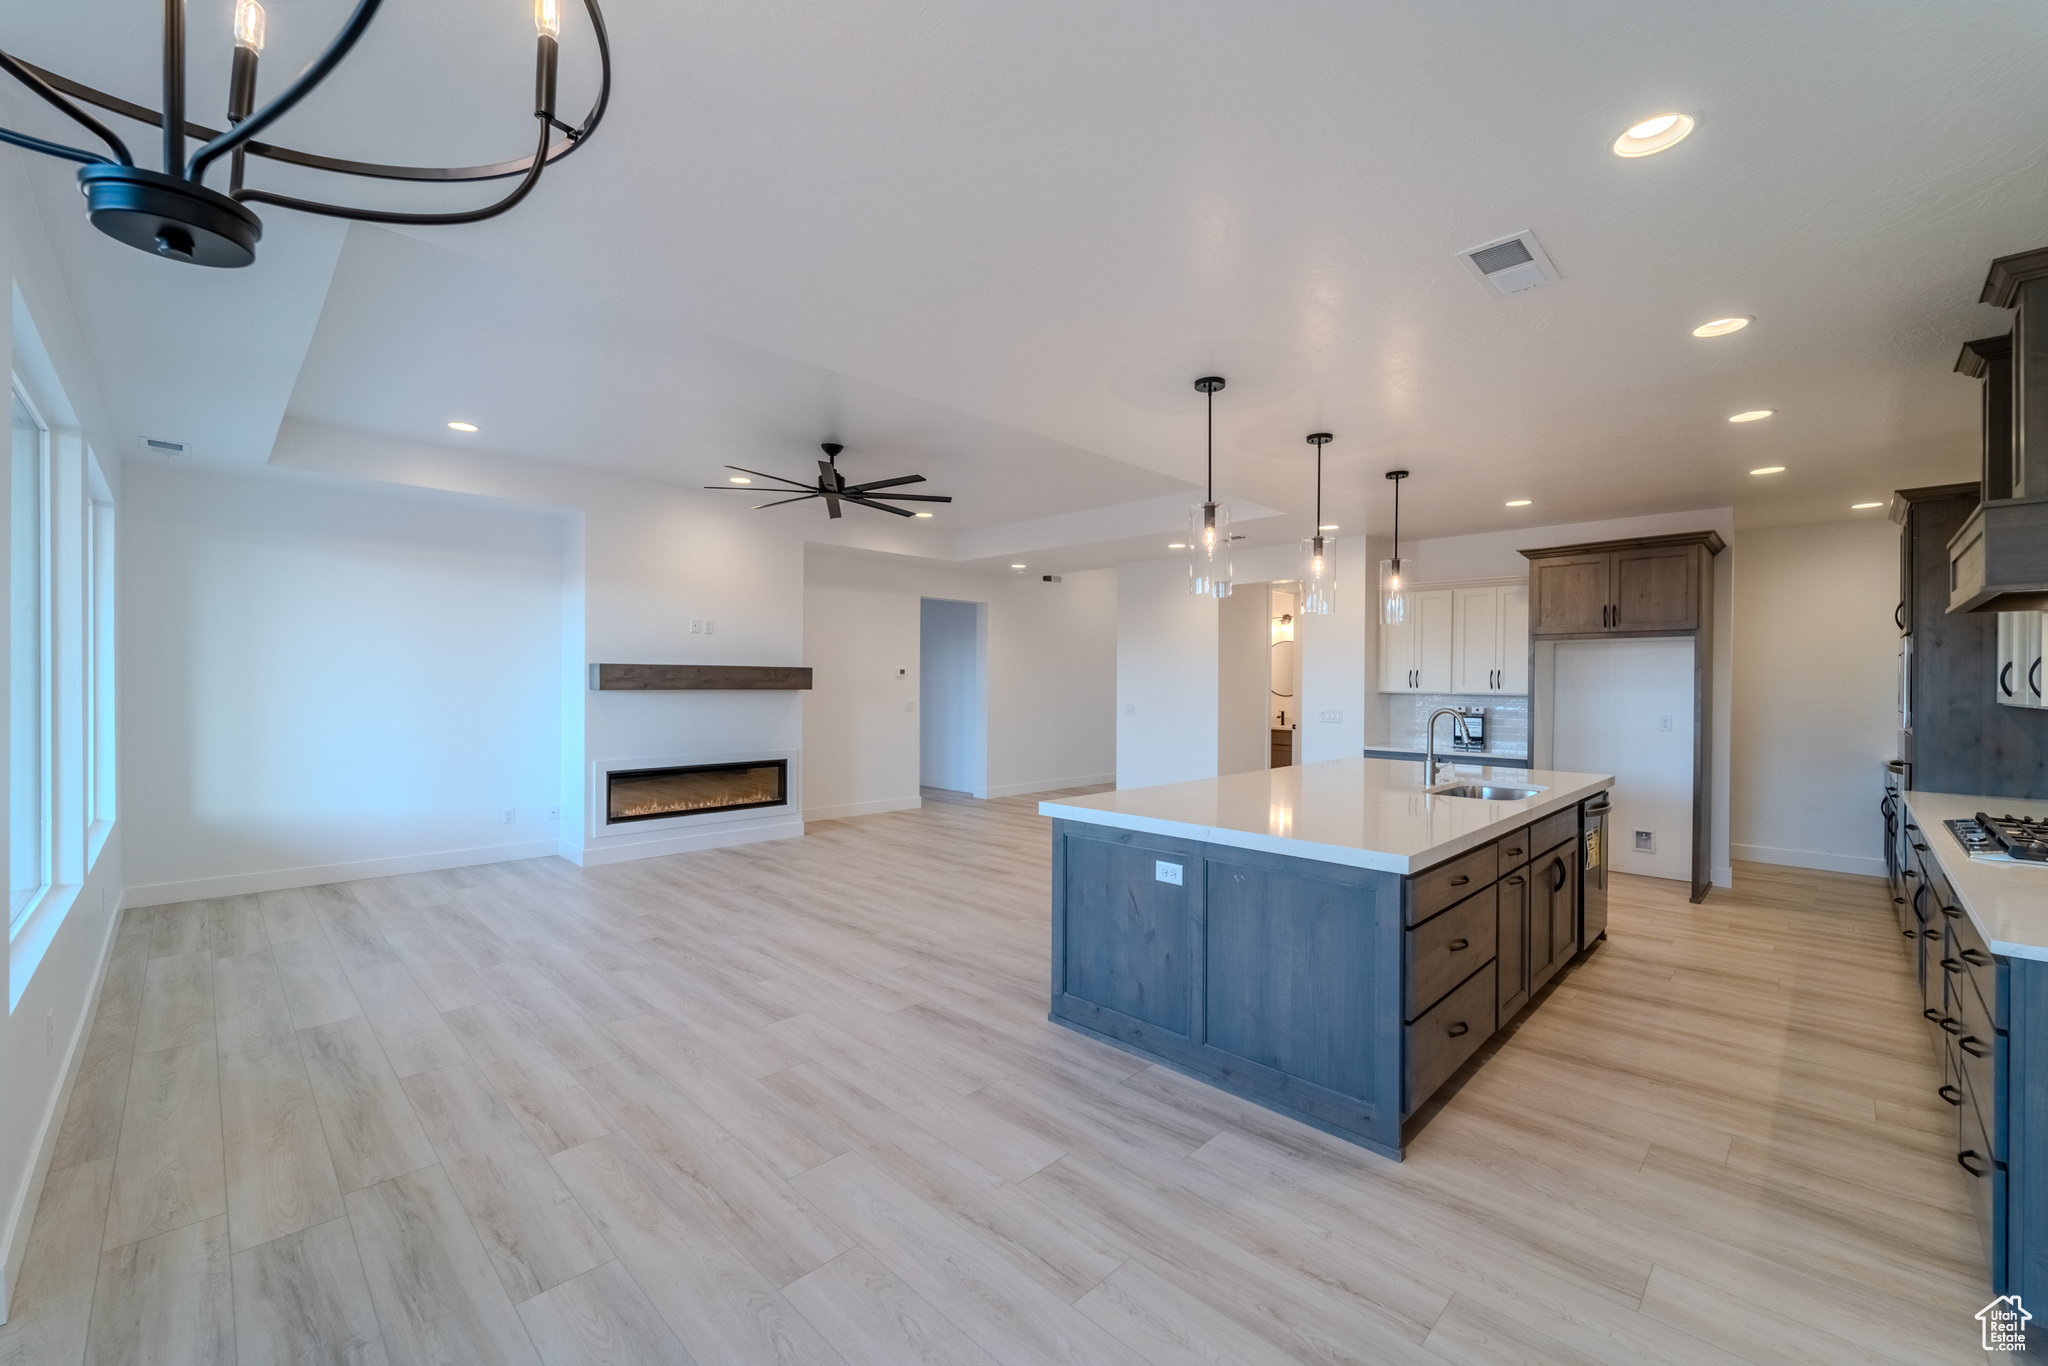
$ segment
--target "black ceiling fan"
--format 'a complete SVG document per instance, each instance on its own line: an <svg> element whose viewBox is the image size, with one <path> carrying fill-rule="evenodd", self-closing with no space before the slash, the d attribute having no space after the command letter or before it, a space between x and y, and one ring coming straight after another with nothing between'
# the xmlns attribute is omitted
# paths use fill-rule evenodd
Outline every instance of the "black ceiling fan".
<svg viewBox="0 0 2048 1366"><path fill-rule="evenodd" d="M837 470L836 459L845 447L839 442L825 442L820 445L828 459L818 462L819 476L814 487L799 481L736 466L725 466L746 475L773 480L782 487L764 491L785 492L799 489L793 496L754 506L758 509L817 498L825 500L830 518L841 518L841 503L852 503L906 517L915 515L912 511L892 506L880 500L950 503L953 498L945 496L877 492L884 489L925 481L923 475L910 475L849 485L843 473ZM763 491L729 484L704 487L709 489L745 492Z"/></svg>

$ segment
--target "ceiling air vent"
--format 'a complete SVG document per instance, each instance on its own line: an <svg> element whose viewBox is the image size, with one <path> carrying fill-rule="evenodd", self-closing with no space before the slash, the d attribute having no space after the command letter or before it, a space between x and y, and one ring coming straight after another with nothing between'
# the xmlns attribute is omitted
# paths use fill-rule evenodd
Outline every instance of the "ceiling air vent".
<svg viewBox="0 0 2048 1366"><path fill-rule="evenodd" d="M177 457L190 455L192 451L190 443L140 436L137 442L145 452L161 456Z"/></svg>
<svg viewBox="0 0 2048 1366"><path fill-rule="evenodd" d="M1531 231L1525 231L1473 247L1458 254L1476 276L1501 295L1518 293L1560 279L1558 272Z"/></svg>

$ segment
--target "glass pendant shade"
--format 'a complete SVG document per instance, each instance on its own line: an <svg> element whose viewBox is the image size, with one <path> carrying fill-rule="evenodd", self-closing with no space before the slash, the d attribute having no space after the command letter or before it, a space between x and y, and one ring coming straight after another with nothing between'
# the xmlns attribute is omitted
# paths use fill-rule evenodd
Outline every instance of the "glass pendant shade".
<svg viewBox="0 0 2048 1366"><path fill-rule="evenodd" d="M1382 612L1381 620L1386 624L1400 624L1409 620L1411 587L1414 567L1411 559L1389 559L1380 562L1380 593Z"/></svg>
<svg viewBox="0 0 2048 1366"><path fill-rule="evenodd" d="M1303 614L1330 614L1334 609L1334 544L1319 534L1302 541L1300 577L1301 588L1299 610Z"/></svg>
<svg viewBox="0 0 2048 1366"><path fill-rule="evenodd" d="M1226 504L1205 503L1191 507L1188 543L1191 594L1198 596L1228 597L1231 589L1229 510Z"/></svg>

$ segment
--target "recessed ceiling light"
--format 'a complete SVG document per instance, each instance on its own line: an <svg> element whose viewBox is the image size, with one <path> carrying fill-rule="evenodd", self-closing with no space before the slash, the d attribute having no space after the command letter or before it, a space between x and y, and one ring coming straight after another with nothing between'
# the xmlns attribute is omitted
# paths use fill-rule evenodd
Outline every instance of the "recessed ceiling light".
<svg viewBox="0 0 2048 1366"><path fill-rule="evenodd" d="M1750 470L1751 475L1767 475L1785 472L1786 467L1782 466L1769 466Z"/></svg>
<svg viewBox="0 0 2048 1366"><path fill-rule="evenodd" d="M1745 423L1760 420L1774 415L1775 410L1764 409L1762 410L1749 410L1731 415L1727 420L1732 423Z"/></svg>
<svg viewBox="0 0 2048 1366"><path fill-rule="evenodd" d="M1341 528L1337 524L1325 524L1318 527L1318 531L1333 531Z"/></svg>
<svg viewBox="0 0 2048 1366"><path fill-rule="evenodd" d="M1883 502L1871 501L1869 502L1862 502L1851 505L1852 510L1859 510L1876 509L1885 506Z"/></svg>
<svg viewBox="0 0 2048 1366"><path fill-rule="evenodd" d="M1020 563L1014 563L1009 566L1015 570L1021 570L1027 568L1027 565Z"/></svg>
<svg viewBox="0 0 2048 1366"><path fill-rule="evenodd" d="M451 421L446 424L450 429L460 432L469 433L477 432L479 428L474 424L461 421Z"/></svg>
<svg viewBox="0 0 2048 1366"><path fill-rule="evenodd" d="M912 515L917 518L931 518L935 515L930 512L917 512Z"/></svg>
<svg viewBox="0 0 2048 1366"><path fill-rule="evenodd" d="M1171 550L1182 550L1187 548L1186 543L1169 543L1167 548Z"/></svg>
<svg viewBox="0 0 2048 1366"><path fill-rule="evenodd" d="M1505 502L1505 506L1512 508L1530 506L1532 501L1527 499L1518 499Z"/></svg>
<svg viewBox="0 0 2048 1366"><path fill-rule="evenodd" d="M1695 337L1708 338L1723 336L1744 329L1754 320L1750 317L1728 317L1709 321L1693 329L1692 333Z"/></svg>
<svg viewBox="0 0 2048 1366"><path fill-rule="evenodd" d="M1683 140L1695 128L1695 120L1686 114L1664 114L1644 120L1628 128L1612 145L1614 154L1627 158L1646 156L1665 150Z"/></svg>
<svg viewBox="0 0 2048 1366"><path fill-rule="evenodd" d="M733 476L729 478L728 482L737 485L747 485L751 483L751 479L743 476Z"/></svg>

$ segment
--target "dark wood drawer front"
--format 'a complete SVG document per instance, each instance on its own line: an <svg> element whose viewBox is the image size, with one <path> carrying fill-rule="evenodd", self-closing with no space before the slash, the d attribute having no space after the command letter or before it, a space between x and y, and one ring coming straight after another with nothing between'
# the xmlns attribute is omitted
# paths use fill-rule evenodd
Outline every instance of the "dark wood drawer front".
<svg viewBox="0 0 2048 1366"><path fill-rule="evenodd" d="M1966 1097L1963 1104L1957 1107L1957 1141L1958 1163L1969 1173L1968 1184L1972 1209L1987 1256L1987 1264L1996 1270L2003 1260L1997 1245L2000 1221L1999 1212L2006 1204L2005 1175L1998 1170L1984 1123L1973 1103Z"/></svg>
<svg viewBox="0 0 2048 1366"><path fill-rule="evenodd" d="M1414 876L1407 883L1406 924L1415 925L1498 880L1498 844L1490 843Z"/></svg>
<svg viewBox="0 0 2048 1366"><path fill-rule="evenodd" d="M1481 964L1496 956L1497 886L1490 887L1406 933L1407 1019L1413 1019L1438 1001Z"/></svg>
<svg viewBox="0 0 2048 1366"><path fill-rule="evenodd" d="M1539 846L1534 843L1531 829L1526 827L1500 839L1498 843L1498 867L1500 875L1504 876L1525 864Z"/></svg>
<svg viewBox="0 0 2048 1366"><path fill-rule="evenodd" d="M1948 935L1944 957L1961 964L1969 981L1975 985L1994 1027L2003 1027L1998 987L1998 967L1984 940L1960 906L1945 902L1941 911Z"/></svg>
<svg viewBox="0 0 2048 1366"><path fill-rule="evenodd" d="M1963 1089L1971 1096L1988 1129L1995 1135L2003 1128L1998 1122L2003 1097L1999 1094L1997 1056L2000 1043L1981 998L1967 979L1951 973L1949 979L1948 1016L1944 1028L1951 1036L1956 1068L1966 1084ZM2003 1159L2002 1150L1992 1154Z"/></svg>
<svg viewBox="0 0 2048 1366"><path fill-rule="evenodd" d="M1548 851L1561 842L1576 839L1579 833L1579 811L1575 806L1544 818L1529 828L1529 844L1533 857Z"/></svg>
<svg viewBox="0 0 2048 1366"><path fill-rule="evenodd" d="M1405 1027L1407 1094L1404 1113L1411 1113L1440 1087L1495 1031L1497 982L1494 964L1489 963L1424 1015Z"/></svg>

